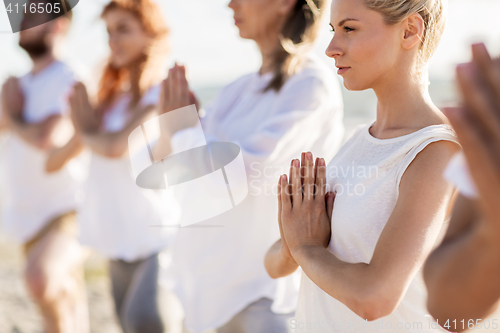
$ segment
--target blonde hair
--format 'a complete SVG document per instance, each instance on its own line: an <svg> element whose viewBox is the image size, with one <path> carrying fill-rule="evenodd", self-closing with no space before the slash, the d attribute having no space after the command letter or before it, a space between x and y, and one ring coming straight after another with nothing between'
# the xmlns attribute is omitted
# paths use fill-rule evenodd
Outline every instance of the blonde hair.
<svg viewBox="0 0 500 333"><path fill-rule="evenodd" d="M285 23L279 36L280 42L280 46L274 54L274 66L275 64L274 76L264 91L272 89L279 91L286 81L298 68L304 55L311 49L317 37L322 14L327 1L323 0L297 0L295 7L292 10L288 19Z"/></svg>
<svg viewBox="0 0 500 333"><path fill-rule="evenodd" d="M364 0L365 5L370 9L378 12L383 15L386 24L393 25L401 22L412 14L417 13L422 17L425 27L418 56L418 71L423 74L427 64L437 48L443 33L446 21L445 10L446 0Z"/></svg>

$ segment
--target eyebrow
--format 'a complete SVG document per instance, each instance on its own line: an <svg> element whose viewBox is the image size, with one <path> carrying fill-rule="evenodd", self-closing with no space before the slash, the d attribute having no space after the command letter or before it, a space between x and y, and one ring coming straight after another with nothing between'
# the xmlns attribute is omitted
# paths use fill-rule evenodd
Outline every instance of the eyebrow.
<svg viewBox="0 0 500 333"><path fill-rule="evenodd" d="M338 23L338 26L341 26L345 24L346 22L351 21L359 21L359 20L352 18L347 18L345 19L344 19ZM330 25L333 29L333 26L330 22Z"/></svg>

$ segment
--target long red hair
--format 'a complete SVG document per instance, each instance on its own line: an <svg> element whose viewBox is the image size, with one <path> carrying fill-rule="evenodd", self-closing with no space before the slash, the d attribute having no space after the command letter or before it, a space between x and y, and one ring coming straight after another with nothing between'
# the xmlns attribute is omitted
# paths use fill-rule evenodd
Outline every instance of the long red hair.
<svg viewBox="0 0 500 333"><path fill-rule="evenodd" d="M131 104L133 106L137 104L143 94L158 78L162 64L168 52L168 38L169 30L161 14L161 11L157 4L150 0L111 0L111 2L105 6L101 14L101 19L112 10L121 9L129 11L138 19L146 33L153 37L153 41L145 51L144 60L141 64L139 80L136 84L131 84L128 69L114 67L109 60L105 66L99 84L97 95L97 99L100 111L108 108L114 100L117 95L121 93L123 87L128 84L131 88L132 99Z"/></svg>

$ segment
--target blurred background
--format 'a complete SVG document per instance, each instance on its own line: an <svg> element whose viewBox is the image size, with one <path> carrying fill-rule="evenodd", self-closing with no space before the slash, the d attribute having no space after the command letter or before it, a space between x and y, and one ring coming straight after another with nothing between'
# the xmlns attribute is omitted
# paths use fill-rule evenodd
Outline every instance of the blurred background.
<svg viewBox="0 0 500 333"><path fill-rule="evenodd" d="M203 105L211 101L220 88L243 74L258 70L260 63L260 55L255 44L251 41L240 39L234 23L232 12L227 6L229 0L157 0L171 29L171 52L163 68L157 69L165 72L176 61L186 66L189 83ZM468 61L470 57L470 43L483 41L495 56L500 54L500 0L449 0L448 21L442 41L430 65L430 94L438 106L456 103L458 99L453 79L456 64ZM105 26L98 16L107 0L81 0L73 11L74 17L71 29L61 50L62 59L73 67L85 82L96 82L99 76L99 70L108 54ZM41 332L41 321L25 290L21 279L22 257L19 249L0 233L0 332ZM92 332L118 333L108 292L109 287L104 267L99 257L94 256L87 265L87 278ZM28 55L17 46L18 34L9 33L10 27L3 5L0 9L0 84L10 75L20 76L28 72L31 66ZM371 121L375 116L375 97L372 91L349 92L344 89L345 121L348 136L354 126ZM328 25L329 14L326 14L320 37L314 51L335 71L334 61L323 55L331 37Z"/></svg>

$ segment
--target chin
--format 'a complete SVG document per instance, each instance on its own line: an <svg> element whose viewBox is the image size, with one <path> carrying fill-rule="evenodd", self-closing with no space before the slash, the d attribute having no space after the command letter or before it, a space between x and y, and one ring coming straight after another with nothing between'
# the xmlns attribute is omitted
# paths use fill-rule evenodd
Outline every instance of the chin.
<svg viewBox="0 0 500 333"><path fill-rule="evenodd" d="M361 82L350 79L348 79L344 78L343 81L344 86L347 90L352 91L361 91L366 90L371 88L367 85Z"/></svg>
<svg viewBox="0 0 500 333"><path fill-rule="evenodd" d="M117 69L120 69L126 67L127 63L127 62L122 59L112 59L111 62L112 66Z"/></svg>
<svg viewBox="0 0 500 333"><path fill-rule="evenodd" d="M239 36L244 39L251 39L251 37L247 32L246 33L244 29L238 28L239 32Z"/></svg>

